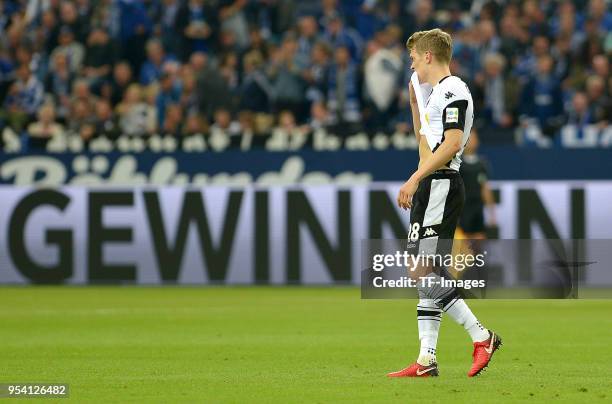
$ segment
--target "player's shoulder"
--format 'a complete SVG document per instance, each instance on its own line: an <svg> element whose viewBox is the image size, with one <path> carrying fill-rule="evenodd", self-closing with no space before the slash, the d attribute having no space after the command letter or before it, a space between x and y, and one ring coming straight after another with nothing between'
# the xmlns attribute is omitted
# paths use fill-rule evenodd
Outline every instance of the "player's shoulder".
<svg viewBox="0 0 612 404"><path fill-rule="evenodd" d="M440 93L445 101L450 101L456 99L465 99L469 97L470 93L467 84L460 78L456 76L447 76L439 82L440 89Z"/></svg>

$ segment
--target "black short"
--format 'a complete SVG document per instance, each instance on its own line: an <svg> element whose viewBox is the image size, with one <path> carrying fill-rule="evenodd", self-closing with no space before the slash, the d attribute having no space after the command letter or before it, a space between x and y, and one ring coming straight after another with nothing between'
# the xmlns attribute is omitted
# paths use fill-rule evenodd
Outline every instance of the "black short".
<svg viewBox="0 0 612 404"><path fill-rule="evenodd" d="M463 181L459 172L448 169L443 169L435 172L421 181L413 199L413 205L410 216L410 225L408 237L408 251L412 254L424 253L429 254L450 254L455 231L464 205L465 193Z"/></svg>
<svg viewBox="0 0 612 404"><path fill-rule="evenodd" d="M482 204L478 203L476 204L468 203L465 208L461 216L460 222L460 226L462 230L466 233L478 233L485 232L485 226L483 208Z"/></svg>

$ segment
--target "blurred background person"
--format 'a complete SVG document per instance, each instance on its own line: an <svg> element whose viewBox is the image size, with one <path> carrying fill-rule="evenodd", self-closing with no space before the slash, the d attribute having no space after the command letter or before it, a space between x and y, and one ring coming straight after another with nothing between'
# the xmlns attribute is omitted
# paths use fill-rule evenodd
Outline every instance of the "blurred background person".
<svg viewBox="0 0 612 404"><path fill-rule="evenodd" d="M464 182L465 192L465 203L459 225L466 239L470 240L487 239L487 225L493 228L496 224L495 207L495 202L493 194L488 182L489 171L487 162L477 154L479 145L479 140L477 130L472 130L463 154L460 172ZM488 224L485 220L485 208L487 212Z"/></svg>
<svg viewBox="0 0 612 404"><path fill-rule="evenodd" d="M29 137L28 147L32 149L45 149L46 145L51 139L63 136L65 133L64 127L56 120L54 107L52 103L45 103L40 108L37 115L38 119L34 122L28 125L27 130Z"/></svg>

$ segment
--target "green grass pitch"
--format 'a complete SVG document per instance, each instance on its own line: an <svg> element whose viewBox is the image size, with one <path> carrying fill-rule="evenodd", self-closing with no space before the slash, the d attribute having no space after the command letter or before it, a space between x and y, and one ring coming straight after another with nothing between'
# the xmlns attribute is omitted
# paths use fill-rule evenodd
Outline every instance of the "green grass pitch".
<svg viewBox="0 0 612 404"><path fill-rule="evenodd" d="M465 376L471 362L471 344L465 331L446 317L441 328L438 357L441 377L426 379L388 379L385 374L413 362L418 348L414 300L363 301L357 288L270 288L86 287L0 287L0 382L69 382L71 402L241 402L411 402L547 402L552 400L568 402L611 402L612 391L612 300L539 300L471 301L471 306L481 321L502 335L504 343L488 370L475 380Z"/></svg>

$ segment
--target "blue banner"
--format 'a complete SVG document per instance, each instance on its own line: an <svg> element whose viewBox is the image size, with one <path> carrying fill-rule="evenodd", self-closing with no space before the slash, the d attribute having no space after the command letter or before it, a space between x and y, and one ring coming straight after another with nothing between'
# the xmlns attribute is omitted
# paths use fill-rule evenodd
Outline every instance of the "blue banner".
<svg viewBox="0 0 612 404"><path fill-rule="evenodd" d="M328 152L305 150L294 152L272 152L259 150L246 152L236 151L191 153L187 152L157 153L146 151L136 154L126 154L115 152L104 154L74 154L70 153L46 154L4 154L0 156L0 178L2 184L55 186L67 184L84 185L170 185L246 185L251 184L272 185L336 183L341 184L363 184L376 181L403 181L417 168L418 154L415 150L353 151L342 151ZM606 149L573 150L555 149L524 149L506 146L481 147L481 154L488 162L491 169L490 178L496 180L557 180L612 179L612 153Z"/></svg>

